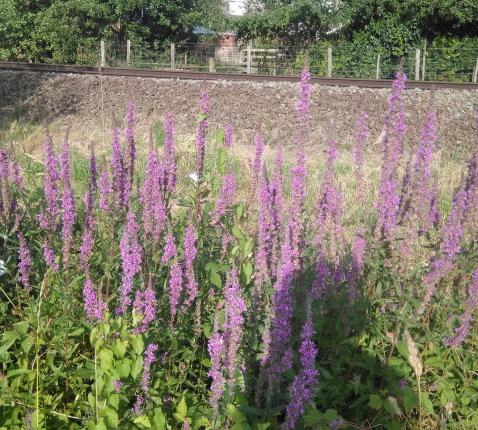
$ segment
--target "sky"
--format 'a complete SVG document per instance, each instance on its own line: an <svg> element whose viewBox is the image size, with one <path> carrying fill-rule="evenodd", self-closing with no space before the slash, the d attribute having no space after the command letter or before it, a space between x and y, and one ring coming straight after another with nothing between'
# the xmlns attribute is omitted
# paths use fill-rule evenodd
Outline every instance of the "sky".
<svg viewBox="0 0 478 430"><path fill-rule="evenodd" d="M229 10L232 15L243 15L245 11L245 1L247 0L229 0Z"/></svg>

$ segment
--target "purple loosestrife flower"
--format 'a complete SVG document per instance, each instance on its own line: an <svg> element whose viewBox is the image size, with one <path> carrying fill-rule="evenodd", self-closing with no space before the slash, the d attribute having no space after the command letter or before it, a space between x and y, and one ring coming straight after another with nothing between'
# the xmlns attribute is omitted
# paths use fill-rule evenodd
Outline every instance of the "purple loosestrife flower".
<svg viewBox="0 0 478 430"><path fill-rule="evenodd" d="M235 372L237 364L237 353L241 343L242 332L244 320L243 314L246 310L246 305L244 300L241 295L241 290L237 272L237 268L232 268L228 275L225 287L225 299L226 303L225 312L225 320L223 329L224 335L224 342L226 347L225 352L225 368L227 376L229 388L231 389L234 382Z"/></svg>
<svg viewBox="0 0 478 430"><path fill-rule="evenodd" d="M139 326L135 329L135 333L144 333L147 329L150 323L155 320L156 314L156 310L157 302L155 292L153 288L151 279L149 279L148 286L145 291L138 290L135 296L135 300L133 304L134 313L142 316Z"/></svg>
<svg viewBox="0 0 478 430"><path fill-rule="evenodd" d="M425 310L435 292L439 282L452 268L455 257L460 251L460 245L463 234L463 217L466 206L466 191L462 188L457 191L454 197L452 204L452 209L445 224L440 231L441 242L439 252L436 258L432 261L430 270L425 276L423 282L425 289L425 294L418 312L420 314Z"/></svg>
<svg viewBox="0 0 478 430"><path fill-rule="evenodd" d="M121 147L119 129L115 126L112 131L111 158L112 182L112 190L115 201L114 201L116 210L124 208L127 202L127 184L125 164Z"/></svg>
<svg viewBox="0 0 478 430"><path fill-rule="evenodd" d="M310 72L304 69L301 73L301 78L299 92L299 99L296 108L298 115L300 123L300 127L307 127L310 117L310 100L312 91L312 87L310 82L311 76Z"/></svg>
<svg viewBox="0 0 478 430"><path fill-rule="evenodd" d="M205 151L206 137L206 133L208 125L207 116L209 111L208 100L208 95L204 87L202 87L200 93L199 107L200 109L200 118L198 128L196 134L196 168L198 177L202 179L204 167Z"/></svg>
<svg viewBox="0 0 478 430"><path fill-rule="evenodd" d="M356 124L355 141L352 152L353 152L354 168L356 187L356 192L358 200L362 203L364 195L363 191L364 163L364 147L369 135L368 124L368 113L364 111L361 111L357 118Z"/></svg>
<svg viewBox="0 0 478 430"><path fill-rule="evenodd" d="M83 233L82 242L80 249L80 266L83 270L87 271L89 268L89 260L91 256L93 247L94 240L93 235L92 228L86 227Z"/></svg>
<svg viewBox="0 0 478 430"><path fill-rule="evenodd" d="M232 147L234 138L234 129L233 124L232 122L228 122L226 125L225 132L224 146L227 148L228 148Z"/></svg>
<svg viewBox="0 0 478 430"><path fill-rule="evenodd" d="M6 150L2 149L0 151L0 188L1 192L0 209L0 214L4 213L6 216L10 210L10 200L8 190L9 166L9 161L8 156Z"/></svg>
<svg viewBox="0 0 478 430"><path fill-rule="evenodd" d="M261 306L262 290L266 281L270 278L270 271L272 255L272 236L271 231L272 225L271 214L272 198L266 173L265 171L259 188L258 205L259 210L258 219L257 242L257 251L255 257L255 263L254 296L255 306Z"/></svg>
<svg viewBox="0 0 478 430"><path fill-rule="evenodd" d="M394 240L399 206L398 185L398 169L403 151L403 142L406 131L405 116L405 109L402 94L405 87L406 76L401 70L398 71L392 87L392 94L388 100L388 107L385 120L384 152L378 198L375 206L377 211L378 219L378 224L382 237L389 241Z"/></svg>
<svg viewBox="0 0 478 430"><path fill-rule="evenodd" d="M59 270L59 267L55 260L56 260L54 252L49 242L44 242L43 247L43 256L46 263L51 269L55 272Z"/></svg>
<svg viewBox="0 0 478 430"><path fill-rule="evenodd" d="M60 173L62 185L62 231L61 233L63 245L62 253L63 255L63 265L68 265L71 247L72 247L73 237L73 228L75 220L75 212L73 192L71 186L70 152L69 144L66 137L62 147L62 151L60 157Z"/></svg>
<svg viewBox="0 0 478 430"><path fill-rule="evenodd" d="M98 167L95 153L93 145L91 145L90 148L89 169L89 188L90 188L92 192L97 190L98 182Z"/></svg>
<svg viewBox="0 0 478 430"><path fill-rule="evenodd" d="M134 175L134 170L136 157L135 134L135 125L136 121L135 114L135 107L134 103L131 99L127 104L126 119L126 128L125 135L127 152L127 156L126 173L129 180L129 184L131 185L133 181Z"/></svg>
<svg viewBox="0 0 478 430"><path fill-rule="evenodd" d="M97 295L93 287L93 284L91 280L88 275L85 281L83 291L84 303L84 307L87 318L91 321L102 321L104 318L104 314L107 308L107 305Z"/></svg>
<svg viewBox="0 0 478 430"><path fill-rule="evenodd" d="M174 130L173 117L171 112L168 112L165 119L165 130L164 147L162 167L162 174L164 185L166 192L171 193L174 189L176 185L177 181L176 164L175 159L174 136Z"/></svg>
<svg viewBox="0 0 478 430"><path fill-rule="evenodd" d="M195 278L194 267L194 259L196 258L197 252L195 245L196 239L196 231L193 225L188 225L185 230L184 243L184 264L187 283L187 290L188 296L185 303L188 306L192 304L197 296L198 292L198 286L197 282Z"/></svg>
<svg viewBox="0 0 478 430"><path fill-rule="evenodd" d="M463 224L465 229L471 233L473 238L478 228L478 151L471 158L468 163L468 171L465 183L465 190L467 194L467 206L465 211Z"/></svg>
<svg viewBox="0 0 478 430"><path fill-rule="evenodd" d="M133 282L134 276L140 272L141 266L142 250L137 238L138 226L136 222L134 213L130 211L127 215L120 244L120 251L122 263L122 268L123 272L122 277L122 285L120 291L120 304L116 312L121 315L126 313L127 309L131 302L130 294L133 288Z"/></svg>
<svg viewBox="0 0 478 430"><path fill-rule="evenodd" d="M140 385L143 395L138 395L134 406L133 407L133 412L138 415L140 414L145 401L147 399L151 380L151 366L156 360L155 354L158 348L156 344L149 344L145 352L143 367L142 375Z"/></svg>
<svg viewBox="0 0 478 430"><path fill-rule="evenodd" d="M158 190L159 162L156 150L155 149L151 149L148 155L144 182L142 192L141 194L143 207L143 215L142 219L143 223L143 230L145 241L150 237L154 230L154 215L156 200L159 196Z"/></svg>
<svg viewBox="0 0 478 430"><path fill-rule="evenodd" d="M169 291L169 302L170 306L171 320L173 320L177 312L180 299L183 287L183 272L180 264L176 260L172 266L170 270Z"/></svg>
<svg viewBox="0 0 478 430"><path fill-rule="evenodd" d="M222 396L225 379L222 372L222 368L225 352L225 348L223 335L219 332L218 323L218 314L217 311L214 321L214 329L213 334L208 343L208 349L211 361L211 366L207 376L212 377L210 400L210 404L213 409L213 418L217 415L218 409L218 404Z"/></svg>
<svg viewBox="0 0 478 430"><path fill-rule="evenodd" d="M123 384L120 380L113 380L112 383L116 393L119 393L121 391Z"/></svg>
<svg viewBox="0 0 478 430"><path fill-rule="evenodd" d="M31 266L31 257L29 249L23 233L19 232L18 234L19 244L19 258L18 271L20 275L20 281L26 290L30 289L29 279L29 275Z"/></svg>
<svg viewBox="0 0 478 430"><path fill-rule="evenodd" d="M22 173L20 165L16 161L12 161L11 166L11 177L13 182L16 186L19 189L23 189L23 180Z"/></svg>
<svg viewBox="0 0 478 430"><path fill-rule="evenodd" d="M169 233L166 239L166 243L164 248L164 252L161 259L161 262L166 265L171 259L176 257L177 255L177 251L174 239L174 236L170 233Z"/></svg>
<svg viewBox="0 0 478 430"><path fill-rule="evenodd" d="M214 224L218 224L223 216L225 215L227 207L233 203L234 199L234 195L236 191L236 180L234 174L227 172L223 178L223 182L218 199L216 203L216 207L212 215Z"/></svg>
<svg viewBox="0 0 478 430"><path fill-rule="evenodd" d="M465 304L465 308L464 312L460 318L460 325L454 331L454 335L445 339L445 344L452 348L456 348L461 345L468 335L470 330L470 326L472 321L473 313L478 307L478 270L476 270L472 277L472 281L468 288L468 296Z"/></svg>
<svg viewBox="0 0 478 430"><path fill-rule="evenodd" d="M279 146L276 152L275 167L270 187L271 207L270 209L271 213L271 239L272 243L271 256L271 275L275 277L280 254L280 248L282 240L282 226L283 204L283 179L282 175L283 161L283 151L282 146Z"/></svg>
<svg viewBox="0 0 478 430"><path fill-rule="evenodd" d="M317 349L313 340L313 328L309 310L309 316L306 321L303 329L302 340L299 350L301 367L299 372L295 377L289 389L290 396L290 400L286 410L286 418L282 428L291 430L296 428L296 422L302 415L307 407L312 401L318 381L318 372L315 367L315 362L317 354Z"/></svg>
<svg viewBox="0 0 478 430"><path fill-rule="evenodd" d="M301 257L303 246L303 240L302 236L304 227L303 222L306 187L306 178L307 174L306 165L306 160L302 145L299 141L296 144L296 162L291 171L291 200L290 213L292 230L291 231L291 247L294 266L296 270L300 270L301 266Z"/></svg>
<svg viewBox="0 0 478 430"><path fill-rule="evenodd" d="M110 208L110 204L111 186L109 174L107 169L105 165L101 174L100 179L99 188L100 192L99 203L99 207L105 212L109 212Z"/></svg>
<svg viewBox="0 0 478 430"><path fill-rule="evenodd" d="M315 268L315 278L312 284L311 291L311 298L314 300L319 300L324 297L327 292L328 282L331 275L327 259L325 254L323 250L319 248L319 252L316 259Z"/></svg>
<svg viewBox="0 0 478 430"><path fill-rule="evenodd" d="M53 146L51 137L47 135L44 145L45 159L44 191L46 206L43 212L39 216L40 227L44 230L55 231L57 227L57 220L59 212L58 201L58 185L57 183L59 178L58 169L58 161Z"/></svg>
<svg viewBox="0 0 478 430"><path fill-rule="evenodd" d="M273 308L273 318L271 324L271 340L269 356L266 362L268 365L269 387L278 386L281 381L281 374L292 367L292 351L289 344L292 333L292 325L291 327L293 313L291 292L294 270L292 249L291 251L289 239L287 239L282 248L281 263L278 278L274 285ZM288 238L290 235L290 226L289 231Z"/></svg>
<svg viewBox="0 0 478 430"><path fill-rule="evenodd" d="M364 232L362 228L355 237L352 245L352 249L350 265L348 276L349 297L351 301L355 301L358 297L359 293L357 288L357 284L360 276L362 272L364 264L366 241L363 236Z"/></svg>
<svg viewBox="0 0 478 430"><path fill-rule="evenodd" d="M252 176L253 174L252 182L251 195L251 199L254 199L258 183L259 183L260 175L262 171L263 161L262 159L264 150L265 148L262 136L260 132L257 132L255 138L255 153L254 158L252 164Z"/></svg>

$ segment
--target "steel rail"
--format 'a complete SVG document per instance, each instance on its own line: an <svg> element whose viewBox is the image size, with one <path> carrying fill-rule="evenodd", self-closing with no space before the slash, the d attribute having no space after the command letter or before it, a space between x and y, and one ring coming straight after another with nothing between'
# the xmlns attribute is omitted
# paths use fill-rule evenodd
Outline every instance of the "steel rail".
<svg viewBox="0 0 478 430"><path fill-rule="evenodd" d="M189 71L162 69L158 70L109 67L96 67L58 64L39 64L19 62L10 62L0 61L0 70L41 72L46 73L65 73L91 75L135 77L163 79L208 80L242 81L251 82L299 82L300 76L278 76L269 75L207 72ZM311 82L315 84L333 86L348 87L352 86L364 88L391 88L393 80L337 78L312 77ZM412 89L424 89L429 90L433 88L437 89L478 90L478 84L461 82L429 81L420 81L408 80L405 88Z"/></svg>

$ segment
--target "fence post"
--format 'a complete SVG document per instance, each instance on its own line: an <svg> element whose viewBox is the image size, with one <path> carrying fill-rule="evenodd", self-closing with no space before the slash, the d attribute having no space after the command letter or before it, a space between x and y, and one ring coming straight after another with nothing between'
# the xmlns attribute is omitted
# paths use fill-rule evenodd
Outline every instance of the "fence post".
<svg viewBox="0 0 478 430"><path fill-rule="evenodd" d="M215 64L214 59L213 57L209 57L209 72L215 72Z"/></svg>
<svg viewBox="0 0 478 430"><path fill-rule="evenodd" d="M126 62L128 66L130 64L131 54L131 42L128 38L126 46Z"/></svg>
<svg viewBox="0 0 478 430"><path fill-rule="evenodd" d="M380 52L377 56L376 67L376 78L377 80L380 79Z"/></svg>
<svg viewBox="0 0 478 430"><path fill-rule="evenodd" d="M327 77L330 78L332 77L332 47L328 47L327 50Z"/></svg>
<svg viewBox="0 0 478 430"><path fill-rule="evenodd" d="M106 57L105 44L104 40L101 40L100 43L100 66L102 67L106 67Z"/></svg>
<svg viewBox="0 0 478 430"><path fill-rule="evenodd" d="M247 74L251 74L252 63L251 46L251 42L249 42L247 46L247 64L246 68Z"/></svg>
<svg viewBox="0 0 478 430"><path fill-rule="evenodd" d="M425 38L424 42L423 55L422 62L421 77L422 81L425 81L426 60L427 44L427 39Z"/></svg>
<svg viewBox="0 0 478 430"><path fill-rule="evenodd" d="M421 50L418 48L417 47L415 54L415 80L418 81L420 80L420 56Z"/></svg>
<svg viewBox="0 0 478 430"><path fill-rule="evenodd" d="M477 83L478 75L478 56L477 58L473 74L472 81L473 83Z"/></svg>
<svg viewBox="0 0 478 430"><path fill-rule="evenodd" d="M171 43L170 53L170 57L171 69L174 70L175 68L175 56L176 58L175 44L173 43Z"/></svg>

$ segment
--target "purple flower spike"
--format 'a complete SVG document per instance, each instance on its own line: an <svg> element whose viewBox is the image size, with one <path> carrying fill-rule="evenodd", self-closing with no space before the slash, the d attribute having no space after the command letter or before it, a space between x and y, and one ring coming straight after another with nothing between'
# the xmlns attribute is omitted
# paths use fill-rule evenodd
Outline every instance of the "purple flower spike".
<svg viewBox="0 0 478 430"><path fill-rule="evenodd" d="M135 329L135 333L145 333L150 323L155 320L156 316L156 310L157 302L155 292L152 285L152 281L150 278L147 289L143 291L138 290L136 293L135 298L133 305L134 313L142 316L139 326Z"/></svg>
<svg viewBox="0 0 478 430"><path fill-rule="evenodd" d="M296 107L299 119L301 124L300 127L304 127L308 124L310 116L310 100L312 91L312 87L310 82L311 78L310 72L304 69L301 74L301 77L299 93L299 100Z"/></svg>
<svg viewBox="0 0 478 430"><path fill-rule="evenodd" d="M225 363L225 368L230 389L234 383L235 371L237 367L237 353L241 343L242 329L244 318L243 314L246 310L246 305L241 293L238 276L236 268L233 268L228 275L225 287L225 298L226 302L225 315L225 320L223 329L224 333L224 342L226 346Z"/></svg>
<svg viewBox="0 0 478 430"><path fill-rule="evenodd" d="M187 306L191 305L194 301L198 294L198 286L197 282L195 278L194 267L194 261L196 257L197 251L195 246L196 238L197 238L196 231L193 225L188 225L185 230L184 245L184 264L187 283L187 288L188 296L185 303Z"/></svg>
<svg viewBox="0 0 478 430"><path fill-rule="evenodd" d="M111 156L112 184L112 189L115 201L114 201L116 210L120 210L126 206L128 196L127 185L127 174L122 150L120 142L120 136L118 128L114 127L112 133Z"/></svg>
<svg viewBox="0 0 478 430"><path fill-rule="evenodd" d="M472 322L473 313L478 307L478 270L476 270L472 277L472 281L468 288L468 296L465 304L465 308L464 312L460 318L460 325L455 330L453 336L445 339L445 344L452 348L457 348L462 344L468 335L470 330L470 326Z"/></svg>
<svg viewBox="0 0 478 430"><path fill-rule="evenodd" d="M281 429L294 430L297 420L304 412L307 407L312 401L318 381L318 372L315 367L315 362L317 354L317 349L313 341L313 328L309 310L309 316L306 321L303 329L302 340L299 351L301 368L299 372L295 377L289 389L290 395L290 402L287 407L286 412L286 419Z"/></svg>
<svg viewBox="0 0 478 430"><path fill-rule="evenodd" d="M202 179L204 167L206 135L208 124L207 116L209 111L208 100L208 95L204 87L202 87L200 93L199 107L200 109L200 119L198 127L196 134L196 167L198 177Z"/></svg>
<svg viewBox="0 0 478 430"><path fill-rule="evenodd" d="M56 231L59 211L58 202L58 181L59 177L58 168L58 160L54 150L51 137L48 134L44 143L45 159L44 194L46 204L45 209L40 213L39 218L40 226L43 230L52 231Z"/></svg>
<svg viewBox="0 0 478 430"><path fill-rule="evenodd" d="M208 349L211 360L211 367L207 375L212 378L210 400L210 404L213 409L213 417L217 416L219 402L222 397L223 389L225 383L225 379L222 372L222 368L225 352L225 346L223 336L219 331L218 322L218 317L216 312L214 323L214 329L213 334L208 343Z"/></svg>
<svg viewBox="0 0 478 430"><path fill-rule="evenodd" d="M234 128L232 122L228 122L226 126L225 133L224 145L227 149L228 148L232 147L234 138Z"/></svg>
<svg viewBox="0 0 478 430"><path fill-rule="evenodd" d="M138 230L138 226L133 212L128 212L120 244L120 251L122 263L122 268L123 272L122 277L122 284L120 292L120 305L117 310L117 313L121 315L126 313L128 306L131 305L131 301L130 294L133 288L133 280L135 275L139 273L141 269L142 249L139 243L137 234Z"/></svg>
<svg viewBox="0 0 478 430"><path fill-rule="evenodd" d="M166 239L166 244L165 244L163 256L162 255L161 262L164 264L168 264L169 261L177 256L177 251L175 243L174 236L170 233L169 233Z"/></svg>
<svg viewBox="0 0 478 430"><path fill-rule="evenodd" d="M20 275L20 281L26 290L30 289L29 279L29 275L31 266L31 260L30 251L24 236L21 232L18 233L19 245L19 260L18 271Z"/></svg>
<svg viewBox="0 0 478 430"><path fill-rule="evenodd" d="M55 272L59 270L59 266L56 262L56 258L53 250L48 242L43 243L43 253L44 259L47 265Z"/></svg>
<svg viewBox="0 0 478 430"><path fill-rule="evenodd" d="M169 298L171 318L173 320L177 312L180 299L183 287L183 272L181 266L178 262L174 262L172 266L170 271L169 292Z"/></svg>
<svg viewBox="0 0 478 430"><path fill-rule="evenodd" d="M62 250L63 258L63 264L68 266L70 252L73 240L73 228L75 220L75 215L74 198L71 183L70 152L68 140L66 138L62 146L62 151L60 157L60 173L63 190L62 193L62 233L61 231L63 246Z"/></svg>
<svg viewBox="0 0 478 430"><path fill-rule="evenodd" d="M88 276L85 281L83 291L84 303L84 307L87 318L91 321L102 321L104 318L104 314L107 308L107 305L97 295L93 287L93 283Z"/></svg>
<svg viewBox="0 0 478 430"><path fill-rule="evenodd" d="M236 191L236 180L234 174L230 173L227 173L224 175L222 187L217 201L215 210L213 214L213 223L218 224L223 216L225 215L227 207L233 203L234 199L234 195Z"/></svg>
<svg viewBox="0 0 478 430"><path fill-rule="evenodd" d="M99 188L100 188L99 207L105 212L109 212L110 208L110 202L111 186L110 179L108 171L105 166L101 174Z"/></svg>

